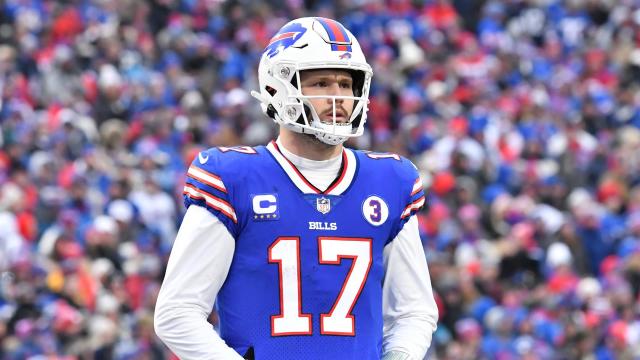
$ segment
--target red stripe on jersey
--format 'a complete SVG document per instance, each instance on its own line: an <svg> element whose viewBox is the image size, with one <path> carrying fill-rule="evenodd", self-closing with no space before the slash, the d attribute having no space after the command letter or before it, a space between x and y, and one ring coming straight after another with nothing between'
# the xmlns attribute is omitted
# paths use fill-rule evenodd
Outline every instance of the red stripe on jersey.
<svg viewBox="0 0 640 360"><path fill-rule="evenodd" d="M202 168L192 165L191 164L190 169L192 168L205 174L206 175L211 177L218 181L222 182L222 181L221 177L210 172Z"/></svg>
<svg viewBox="0 0 640 360"><path fill-rule="evenodd" d="M206 174L207 175L212 177L216 179L217 180L222 181L221 177L218 176L203 169L198 167L192 166L190 166Z"/></svg>
<svg viewBox="0 0 640 360"><path fill-rule="evenodd" d="M414 184L414 189L410 196L413 196L417 194L421 191L422 191L422 186L418 186L419 183L421 183L421 179L419 177Z"/></svg>
<svg viewBox="0 0 640 360"><path fill-rule="evenodd" d="M282 152L275 141L271 141L274 147L290 165L303 182L308 186L315 192L318 194L322 194L323 192L316 187L307 180L304 176L297 168Z"/></svg>
<svg viewBox="0 0 640 360"><path fill-rule="evenodd" d="M415 211L419 210L422 205L419 206L420 203L425 201L425 196L422 196L415 201L408 205L404 210L402 214L401 219L403 219L408 216L413 212L411 211Z"/></svg>
<svg viewBox="0 0 640 360"><path fill-rule="evenodd" d="M204 178L200 177L195 174L193 174L187 173L187 176L197 181L201 182L218 190L222 192L227 193L227 191L224 187L209 181ZM205 173L210 176L214 177L221 181L222 180L218 177L199 168L194 168Z"/></svg>
<svg viewBox="0 0 640 360"><path fill-rule="evenodd" d="M324 191L325 195L329 193L340 184L344 178L347 172L348 163L348 159L346 155L346 153L343 149L342 158L343 162L342 171L337 181L326 190Z"/></svg>
<svg viewBox="0 0 640 360"><path fill-rule="evenodd" d="M186 184L185 187L190 189L196 192L198 194L192 194L184 190L182 194L186 195L195 200L203 200L211 207L219 211L229 218L235 223L237 223L237 221L234 208L227 202L201 189L196 188L190 184ZM217 201L218 201L231 209L233 213L231 213L212 202L208 201L204 195L208 196Z"/></svg>

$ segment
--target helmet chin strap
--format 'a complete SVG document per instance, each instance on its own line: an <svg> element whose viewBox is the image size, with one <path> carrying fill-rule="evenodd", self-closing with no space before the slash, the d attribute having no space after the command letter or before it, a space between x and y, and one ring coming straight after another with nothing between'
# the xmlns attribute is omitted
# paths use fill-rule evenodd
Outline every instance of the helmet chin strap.
<svg viewBox="0 0 640 360"><path fill-rule="evenodd" d="M345 142L348 138L349 137L344 136L332 135L324 133L315 132L313 135L320 141L328 145L330 145L334 146L339 145Z"/></svg>
<svg viewBox="0 0 640 360"><path fill-rule="evenodd" d="M320 133L303 133L300 135L306 136L309 141L327 146L335 146L343 144L348 138ZM334 138L329 140L329 137Z"/></svg>

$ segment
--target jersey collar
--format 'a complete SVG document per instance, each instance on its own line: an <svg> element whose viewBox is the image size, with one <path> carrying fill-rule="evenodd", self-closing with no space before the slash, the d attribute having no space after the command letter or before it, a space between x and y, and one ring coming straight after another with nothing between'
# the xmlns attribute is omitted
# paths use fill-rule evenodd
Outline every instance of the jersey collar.
<svg viewBox="0 0 640 360"><path fill-rule="evenodd" d="M296 187L304 194L313 194L340 195L346 191L354 180L357 166L355 154L350 149L343 148L342 157L342 165L337 177L325 191L321 191L305 178L301 172L284 156L275 141L271 141L266 147Z"/></svg>

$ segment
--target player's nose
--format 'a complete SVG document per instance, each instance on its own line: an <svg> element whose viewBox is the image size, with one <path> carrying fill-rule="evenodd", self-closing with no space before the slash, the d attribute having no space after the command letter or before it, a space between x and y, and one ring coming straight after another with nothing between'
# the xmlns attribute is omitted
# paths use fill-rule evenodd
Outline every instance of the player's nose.
<svg viewBox="0 0 640 360"><path fill-rule="evenodd" d="M327 95L332 96L340 96L344 95L343 90L338 82L334 82L328 87L327 91ZM337 98L335 99L336 103L340 103L344 100L343 99ZM332 102L331 98L329 102Z"/></svg>

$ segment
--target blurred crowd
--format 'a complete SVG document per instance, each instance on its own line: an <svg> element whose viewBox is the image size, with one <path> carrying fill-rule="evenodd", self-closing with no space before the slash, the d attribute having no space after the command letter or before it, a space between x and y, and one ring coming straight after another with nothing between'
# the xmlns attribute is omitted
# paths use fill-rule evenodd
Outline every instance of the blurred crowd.
<svg viewBox="0 0 640 360"><path fill-rule="evenodd" d="M1 0L0 13L0 359L34 359L57 354L59 359L157 359L173 357L153 334L153 309L170 249L184 210L181 195L186 168L199 150L213 146L264 144L278 132L247 93L257 87L257 62L270 37L291 18L310 15L337 18L357 36L374 71L367 133L348 144L356 148L395 152L411 158L420 169L428 195L428 208L417 214L441 317L428 357L438 359L640 359L640 0L305 0L270 1L206 0Z"/></svg>

